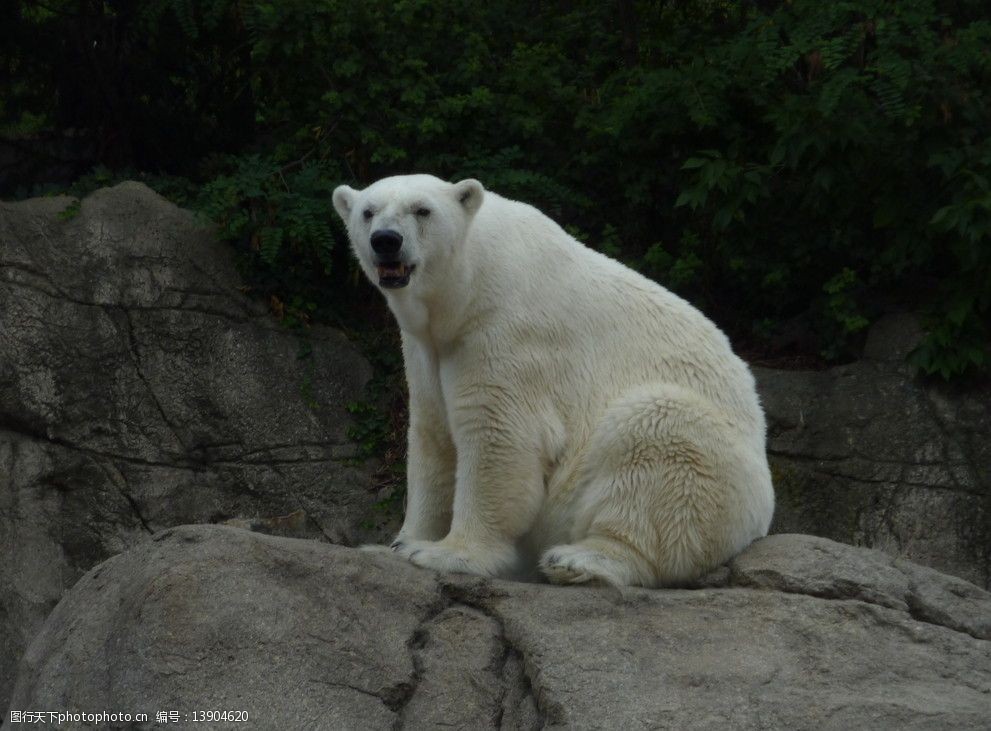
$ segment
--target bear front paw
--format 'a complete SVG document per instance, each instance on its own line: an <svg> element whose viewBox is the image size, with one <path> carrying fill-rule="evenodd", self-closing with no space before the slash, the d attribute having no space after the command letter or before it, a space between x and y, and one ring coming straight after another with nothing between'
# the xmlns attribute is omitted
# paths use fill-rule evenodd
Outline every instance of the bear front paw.
<svg viewBox="0 0 991 731"><path fill-rule="evenodd" d="M491 577L503 574L512 560L504 550L495 550L487 548L448 544L443 541L395 541L394 550L415 565L438 571L472 574Z"/></svg>
<svg viewBox="0 0 991 731"><path fill-rule="evenodd" d="M397 536L389 545L375 544L364 544L359 546L359 550L372 553L386 553L390 554L397 553L406 557L403 553L403 549L410 540L402 536Z"/></svg>

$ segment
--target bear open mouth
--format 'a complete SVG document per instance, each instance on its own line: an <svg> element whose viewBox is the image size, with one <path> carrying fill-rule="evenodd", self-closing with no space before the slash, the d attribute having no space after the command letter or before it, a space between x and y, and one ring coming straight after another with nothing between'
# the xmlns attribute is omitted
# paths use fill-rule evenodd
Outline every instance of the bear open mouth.
<svg viewBox="0 0 991 731"><path fill-rule="evenodd" d="M409 266L401 262L384 262L377 265L377 271L379 278L379 285L386 288L401 288L406 286L409 282L411 273L415 270L415 265Z"/></svg>

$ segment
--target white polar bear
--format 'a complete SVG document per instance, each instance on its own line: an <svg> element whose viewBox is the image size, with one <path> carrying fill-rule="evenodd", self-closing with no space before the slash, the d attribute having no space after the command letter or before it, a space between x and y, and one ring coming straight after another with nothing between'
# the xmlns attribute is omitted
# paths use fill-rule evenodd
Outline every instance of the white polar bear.
<svg viewBox="0 0 991 731"><path fill-rule="evenodd" d="M407 503L404 524L391 548L418 566L492 576L521 576L537 567L554 583L598 582L653 587L687 582L720 565L768 530L775 503L765 449L765 422L748 366L733 353L725 335L689 303L641 275L579 243L537 209L484 190L476 179L450 184L427 174L386 178L361 191L340 185L332 196L364 273L381 289L400 326L410 401Z"/></svg>

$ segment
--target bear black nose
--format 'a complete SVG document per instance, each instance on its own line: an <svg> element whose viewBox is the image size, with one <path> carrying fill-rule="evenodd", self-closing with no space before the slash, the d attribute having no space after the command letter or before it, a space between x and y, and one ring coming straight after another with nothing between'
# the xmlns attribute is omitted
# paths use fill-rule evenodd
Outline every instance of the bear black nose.
<svg viewBox="0 0 991 731"><path fill-rule="evenodd" d="M373 250L380 255L395 255L401 247L403 240L402 235L395 231L391 230L379 230L371 233L370 242Z"/></svg>

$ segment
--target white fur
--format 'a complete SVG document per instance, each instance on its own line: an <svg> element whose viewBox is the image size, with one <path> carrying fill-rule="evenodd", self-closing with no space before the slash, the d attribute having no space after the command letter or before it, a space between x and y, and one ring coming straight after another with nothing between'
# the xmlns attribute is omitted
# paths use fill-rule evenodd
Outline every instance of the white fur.
<svg viewBox="0 0 991 731"><path fill-rule="evenodd" d="M356 256L373 284L378 282L369 235L386 227L402 233L404 261L417 264L406 288L382 290L400 326L410 402L407 511L393 549L419 566L494 576L524 575L536 566L553 582L654 586L679 584L717 567L768 530L775 503L765 451L765 423L751 373L713 323L683 299L624 266L580 244L536 208L484 191L476 180L451 185L430 175L386 178L359 192L342 185L334 193L335 206L346 222Z"/></svg>

